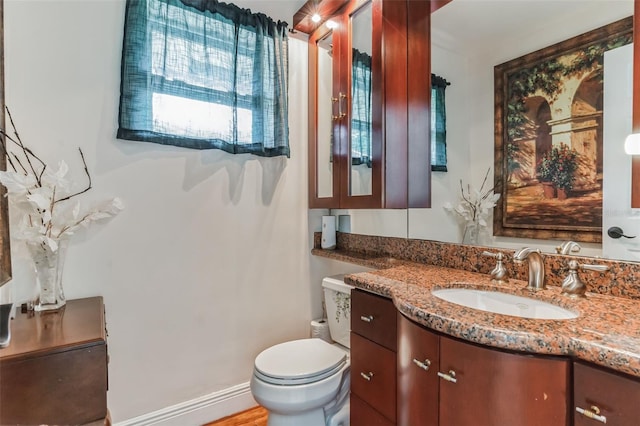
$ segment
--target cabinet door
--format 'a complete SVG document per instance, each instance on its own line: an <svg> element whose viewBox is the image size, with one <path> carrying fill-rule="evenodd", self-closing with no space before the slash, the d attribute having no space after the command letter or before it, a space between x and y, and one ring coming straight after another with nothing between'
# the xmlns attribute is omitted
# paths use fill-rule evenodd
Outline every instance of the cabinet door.
<svg viewBox="0 0 640 426"><path fill-rule="evenodd" d="M396 357L395 353L352 332L351 337L351 392L373 407L389 420L395 423L396 415Z"/></svg>
<svg viewBox="0 0 640 426"><path fill-rule="evenodd" d="M398 375L397 406L398 424L405 426L438 426L438 394L439 336L412 322L398 313L398 340L397 367Z"/></svg>
<svg viewBox="0 0 640 426"><path fill-rule="evenodd" d="M569 402L568 389L570 373L570 361L563 359L509 353L482 347L445 337L440 337L440 372L443 377L440 382L440 425L445 426L480 425L487 426L530 426L551 425L556 426L567 425L569 421Z"/></svg>
<svg viewBox="0 0 640 426"><path fill-rule="evenodd" d="M340 162L337 155L341 133L346 134L341 116L339 96L342 92L340 70L340 46L341 31L340 27L330 30L323 26L310 36L308 60L309 64L309 150L308 154L309 174L309 208L334 208L339 206L339 189L340 185L339 176Z"/></svg>
<svg viewBox="0 0 640 426"><path fill-rule="evenodd" d="M574 425L594 426L605 423L610 425L629 426L637 426L640 422L640 381L580 363L574 363Z"/></svg>

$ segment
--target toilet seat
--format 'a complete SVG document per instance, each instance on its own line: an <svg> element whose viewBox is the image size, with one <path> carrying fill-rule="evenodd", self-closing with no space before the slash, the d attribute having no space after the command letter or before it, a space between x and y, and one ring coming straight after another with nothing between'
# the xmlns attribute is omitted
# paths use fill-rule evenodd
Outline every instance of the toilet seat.
<svg viewBox="0 0 640 426"><path fill-rule="evenodd" d="M285 342L266 349L256 357L254 373L256 377L268 383L279 385L301 385L316 382L340 372L347 362L347 356L345 352L321 339L311 338Z"/></svg>

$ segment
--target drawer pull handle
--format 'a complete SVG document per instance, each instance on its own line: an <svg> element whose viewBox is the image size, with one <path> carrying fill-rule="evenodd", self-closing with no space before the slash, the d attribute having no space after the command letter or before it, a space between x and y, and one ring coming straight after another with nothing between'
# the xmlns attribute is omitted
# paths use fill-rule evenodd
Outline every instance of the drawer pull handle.
<svg viewBox="0 0 640 426"><path fill-rule="evenodd" d="M607 420L605 416L600 415L600 409L596 406L591 406L591 410L584 409L580 407L576 407L576 411L586 417L606 424Z"/></svg>
<svg viewBox="0 0 640 426"><path fill-rule="evenodd" d="M361 377L366 380L370 382L374 374L371 372L368 373L360 372Z"/></svg>
<svg viewBox="0 0 640 426"><path fill-rule="evenodd" d="M455 378L456 374L454 370L449 370L449 371L448 375L447 373L438 372L437 375L443 379L450 382L455 383L457 383L457 379Z"/></svg>
<svg viewBox="0 0 640 426"><path fill-rule="evenodd" d="M425 361L424 362L417 360L419 359L414 358L413 361L416 365L426 371L428 371L430 366L431 362L429 359L425 359Z"/></svg>
<svg viewBox="0 0 640 426"><path fill-rule="evenodd" d="M372 315L364 316L364 315L360 317L361 320L365 322L370 323L374 320L374 317Z"/></svg>

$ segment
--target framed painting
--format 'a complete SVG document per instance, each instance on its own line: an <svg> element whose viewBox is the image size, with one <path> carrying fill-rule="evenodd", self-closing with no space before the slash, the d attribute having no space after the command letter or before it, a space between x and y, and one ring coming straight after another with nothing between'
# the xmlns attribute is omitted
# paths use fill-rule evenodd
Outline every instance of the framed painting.
<svg viewBox="0 0 640 426"><path fill-rule="evenodd" d="M630 43L633 38L633 18L629 17L494 67L495 95L495 188L502 196L494 211L494 235L541 239L561 239L588 242L600 242L602 225L603 109L603 60L605 51Z"/></svg>
<svg viewBox="0 0 640 426"><path fill-rule="evenodd" d="M8 210L7 199L5 195L6 191L4 186L0 185L0 287L11 279L11 267ZM5 129L4 74L4 44L3 27L4 17L3 0L0 0L0 128ZM4 152L0 152L0 169L6 170L6 160Z"/></svg>

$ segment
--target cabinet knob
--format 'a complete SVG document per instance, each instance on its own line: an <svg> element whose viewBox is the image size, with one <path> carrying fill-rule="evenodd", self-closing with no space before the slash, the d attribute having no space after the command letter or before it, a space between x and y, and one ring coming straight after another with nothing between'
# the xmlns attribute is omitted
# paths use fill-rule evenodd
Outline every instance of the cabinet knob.
<svg viewBox="0 0 640 426"><path fill-rule="evenodd" d="M425 361L424 362L414 358L413 361L416 365L426 371L428 371L430 366L431 362L429 359L425 359Z"/></svg>
<svg viewBox="0 0 640 426"><path fill-rule="evenodd" d="M592 405L588 411L588 409L584 409L580 407L576 407L576 412L577 412L588 418L593 419L602 423L607 423L607 420L605 416L601 415L600 414L600 410L597 406L593 405L593 407Z"/></svg>
<svg viewBox="0 0 640 426"><path fill-rule="evenodd" d="M452 383L457 383L456 374L457 373L453 370L449 370L448 375L447 373L439 372L436 374L443 379Z"/></svg>
<svg viewBox="0 0 640 426"><path fill-rule="evenodd" d="M370 382L373 376L375 374L371 372L366 373L362 372L360 372L361 377L366 380Z"/></svg>
<svg viewBox="0 0 640 426"><path fill-rule="evenodd" d="M364 316L364 315L360 317L361 320L365 322L370 323L374 320L374 317L372 315Z"/></svg>

